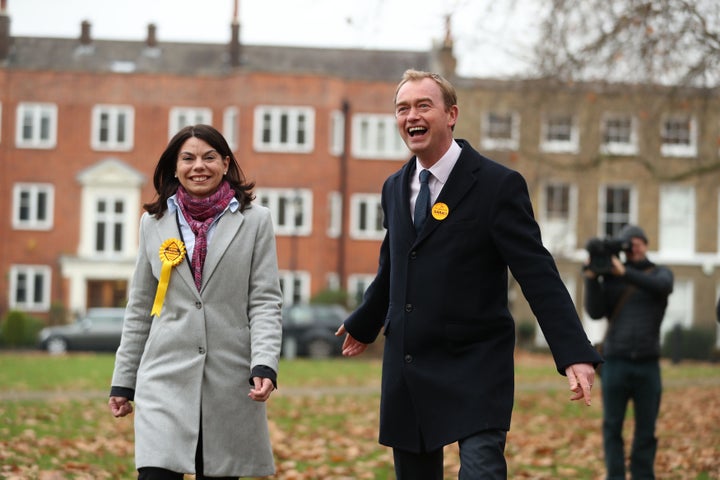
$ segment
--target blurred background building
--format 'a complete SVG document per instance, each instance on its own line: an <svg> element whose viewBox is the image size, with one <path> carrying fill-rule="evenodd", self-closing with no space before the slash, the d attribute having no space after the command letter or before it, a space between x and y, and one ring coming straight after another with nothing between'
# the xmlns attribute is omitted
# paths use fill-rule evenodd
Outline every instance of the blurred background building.
<svg viewBox="0 0 720 480"><path fill-rule="evenodd" d="M605 325L583 317L581 267L587 257L584 247L588 238L612 236L627 222L642 225L650 239L650 260L670 266L677 277L663 329L668 331L676 325L715 331L714 306L720 287L720 172L707 166L719 162L720 99L705 89L661 87L650 88L612 83L562 83L551 80L504 80L458 77L449 25L445 40L426 52L243 45L237 12L229 19L227 44L161 42L152 23L145 38L136 41L95 39L89 21L79 25L76 39L11 36L9 13L3 0L0 21L0 212L5 219L0 225L0 316L17 309L47 320L96 307L124 306L134 266L142 204L153 199L152 174L159 155L176 131L187 124L209 123L223 131L248 178L256 183L256 201L272 209L285 303L304 303L334 292L346 293L351 306L357 302L376 272L379 246L384 235L380 197L381 183L410 157L397 132L391 103L396 85L406 68L438 71L456 83L461 113L455 136L467 139L488 156L519 171L526 177L545 244L553 254L592 339L601 339ZM516 285L512 285L511 306L519 325L534 324L534 318ZM534 331L534 342L542 346L542 333Z"/></svg>

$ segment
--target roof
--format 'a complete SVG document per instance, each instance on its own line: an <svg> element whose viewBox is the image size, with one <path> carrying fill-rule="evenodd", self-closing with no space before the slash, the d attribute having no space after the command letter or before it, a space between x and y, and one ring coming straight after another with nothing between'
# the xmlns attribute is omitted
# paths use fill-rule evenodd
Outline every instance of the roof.
<svg viewBox="0 0 720 480"><path fill-rule="evenodd" d="M12 37L8 58L4 65L4 69L132 73L221 76L236 71L229 63L229 44L195 43L159 43L155 48L142 41L94 40L85 46L77 39L62 38ZM407 68L430 70L431 54L426 51L403 51L247 45L241 45L240 71L331 75L351 79L380 81L387 80L396 81Z"/></svg>

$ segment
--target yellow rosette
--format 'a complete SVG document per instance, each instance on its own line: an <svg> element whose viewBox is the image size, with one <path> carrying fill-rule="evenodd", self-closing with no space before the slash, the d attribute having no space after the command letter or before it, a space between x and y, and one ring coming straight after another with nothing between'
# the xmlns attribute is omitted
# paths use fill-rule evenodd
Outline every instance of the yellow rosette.
<svg viewBox="0 0 720 480"><path fill-rule="evenodd" d="M163 305L170 278L172 267L179 265L185 257L186 250L184 244L181 240L174 238L170 238L163 242L159 250L159 255L162 265L160 277L151 313L152 316L159 315Z"/></svg>

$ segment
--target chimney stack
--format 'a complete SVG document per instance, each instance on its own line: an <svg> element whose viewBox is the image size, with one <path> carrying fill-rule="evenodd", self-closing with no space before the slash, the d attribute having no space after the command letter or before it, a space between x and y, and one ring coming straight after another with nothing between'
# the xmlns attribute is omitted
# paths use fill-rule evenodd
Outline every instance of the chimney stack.
<svg viewBox="0 0 720 480"><path fill-rule="evenodd" d="M149 48L157 48L157 37L156 32L157 30L156 25L152 23L148 25L147 34L146 46Z"/></svg>
<svg viewBox="0 0 720 480"><path fill-rule="evenodd" d="M434 69L440 73L443 76L449 79L456 77L456 72L457 60L454 55L453 49L454 43L451 31L451 16L447 15L445 19L445 37L438 47L434 49L433 55L434 55L433 63L436 65Z"/></svg>
<svg viewBox="0 0 720 480"><path fill-rule="evenodd" d="M89 21L85 20L81 23L81 32L80 41L81 45L86 46L91 45L92 41L91 35L90 33L91 29L91 25Z"/></svg>
<svg viewBox="0 0 720 480"><path fill-rule="evenodd" d="M0 61L4 61L8 59L9 55L11 42L10 33L10 18L7 12L7 4L6 0L1 0L0 3Z"/></svg>
<svg viewBox="0 0 720 480"><path fill-rule="evenodd" d="M239 0L235 0L233 18L231 25L231 38L228 50L229 56L229 62L231 67L239 67L241 63L240 25L239 18Z"/></svg>

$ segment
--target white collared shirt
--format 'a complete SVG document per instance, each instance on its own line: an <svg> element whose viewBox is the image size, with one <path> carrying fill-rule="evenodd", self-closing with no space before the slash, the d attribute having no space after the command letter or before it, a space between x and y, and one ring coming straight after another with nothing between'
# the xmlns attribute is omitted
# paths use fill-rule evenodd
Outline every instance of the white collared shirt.
<svg viewBox="0 0 720 480"><path fill-rule="evenodd" d="M453 139L449 148L443 156L429 169L431 174L428 181L428 185L430 193L430 204L433 205L439 195L458 159L461 153L462 149ZM416 199L420 188L419 173L424 168L416 157L416 168L414 173L411 177L410 188L410 209L411 215L414 221L414 211Z"/></svg>

